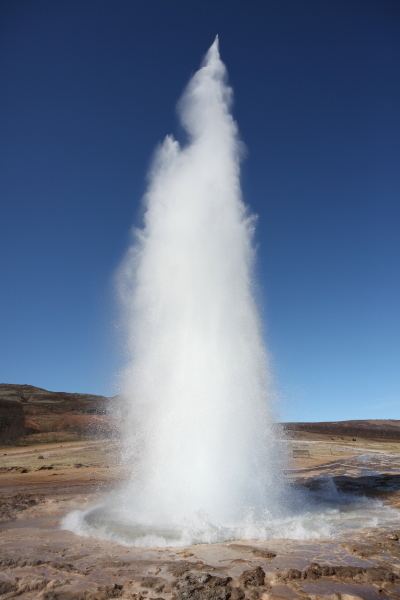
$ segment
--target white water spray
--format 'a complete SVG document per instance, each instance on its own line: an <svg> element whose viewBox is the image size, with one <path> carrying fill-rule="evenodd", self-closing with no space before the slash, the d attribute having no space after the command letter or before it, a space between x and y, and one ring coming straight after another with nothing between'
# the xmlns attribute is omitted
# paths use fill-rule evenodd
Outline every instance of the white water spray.
<svg viewBox="0 0 400 600"><path fill-rule="evenodd" d="M128 334L129 362L122 381L124 430L123 445L130 472L130 478L116 493L113 501L86 515L86 523L119 538L128 536L135 543L187 543L256 535L253 525L267 522L280 504L280 473L270 403L270 377L253 287L253 241L254 219L242 201L239 177L242 146L236 124L231 115L232 90L228 85L216 38L199 69L189 83L179 104L179 116L188 136L188 142L182 147L168 135L154 158L146 196L143 228L135 232L135 239L120 269L119 282Z"/></svg>
<svg viewBox="0 0 400 600"><path fill-rule="evenodd" d="M165 139L155 158L145 199L144 227L138 232L121 270L120 282L128 322L130 362L122 384L126 401L126 446L132 457L132 478L126 493L135 519L158 525L179 525L203 514L214 524L236 523L252 513L272 508L278 491L275 446L270 408L270 378L253 289L253 238L254 220L242 202L239 178L241 146L236 125L230 113L232 91L226 82L226 70L221 60L216 38L202 65L190 82L179 104L179 115L190 140L183 148L170 135Z"/></svg>
<svg viewBox="0 0 400 600"><path fill-rule="evenodd" d="M186 545L196 542L212 542L240 538L319 538L371 524L389 522L398 516L382 504L338 493L332 481L313 496L305 491L288 494L282 483L282 444L278 444L271 415L270 379L253 288L253 219L242 202L239 179L241 144L230 111L232 96L215 39L199 71L192 78L179 105L179 113L189 139L183 148L171 137L167 137L155 157L145 201L144 227L137 233L121 269L119 279L128 332L129 363L123 379L124 454L130 477L98 506L66 515L62 526L83 535L93 535L133 545Z"/></svg>

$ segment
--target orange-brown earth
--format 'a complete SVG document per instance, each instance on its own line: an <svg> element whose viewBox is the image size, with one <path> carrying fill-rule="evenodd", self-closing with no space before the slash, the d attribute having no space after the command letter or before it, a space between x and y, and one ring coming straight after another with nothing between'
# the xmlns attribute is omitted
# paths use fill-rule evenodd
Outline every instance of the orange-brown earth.
<svg viewBox="0 0 400 600"><path fill-rule="evenodd" d="M70 428L70 417L99 416L107 423L106 401L79 397L75 407L72 398L63 399L64 408L56 404L57 429L51 430L51 398L45 394L41 406L38 398L17 401L25 405L20 433L0 447L0 598L64 600L73 599L97 600L110 598L198 600L272 599L289 598L339 600L400 598L400 523L359 530L350 534L327 539L302 541L278 539L261 541L241 541L208 545L202 544L184 548L137 548L89 537L81 537L59 527L62 517L71 510L90 505L125 475L119 463L117 442L108 434L115 429L109 425L103 429L89 426ZM400 509L400 440L394 436L368 434L368 422L355 431L335 425L325 428L301 427L293 432L289 444L292 460L287 476L305 487L313 488L321 475L331 476L340 490L379 498L389 505ZM31 424L34 419L39 430L45 422L48 429L32 432ZM68 427L63 427L62 414L67 416ZM103 408L89 413L95 405ZM385 432L383 421L379 426Z"/></svg>
<svg viewBox="0 0 400 600"><path fill-rule="evenodd" d="M112 436L115 429L110 409L118 399L88 394L80 394L48 391L44 389L28 385L0 384L0 443L8 443L17 442L23 439L25 443L78 439L82 437L107 436Z"/></svg>

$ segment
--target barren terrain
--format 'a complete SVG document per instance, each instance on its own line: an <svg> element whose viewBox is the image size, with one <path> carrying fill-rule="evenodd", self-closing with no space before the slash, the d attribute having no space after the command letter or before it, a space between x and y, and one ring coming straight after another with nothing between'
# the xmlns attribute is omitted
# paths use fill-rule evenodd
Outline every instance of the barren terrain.
<svg viewBox="0 0 400 600"><path fill-rule="evenodd" d="M274 539L262 541L237 540L221 544L202 544L184 548L140 548L78 535L60 528L61 520L69 511L94 504L109 488L123 477L125 471L119 465L117 443L109 437L57 435L53 440L29 433L0 448L0 598L63 600L74 599L97 600L110 598L198 600L251 599L285 599L289 598L338 600L400 598L400 520L395 512L391 522L372 526L369 521L355 530L316 540ZM379 499L389 506L400 509L400 440L393 436L368 435L368 427L349 430L335 426L311 431L301 428L291 432L293 439L288 442L292 458L287 477L297 485L307 489L319 488L321 481L331 481L339 492Z"/></svg>

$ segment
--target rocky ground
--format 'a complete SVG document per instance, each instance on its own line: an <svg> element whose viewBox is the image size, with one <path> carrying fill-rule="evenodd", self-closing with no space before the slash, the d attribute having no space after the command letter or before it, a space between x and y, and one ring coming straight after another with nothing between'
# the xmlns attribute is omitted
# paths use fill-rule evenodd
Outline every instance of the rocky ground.
<svg viewBox="0 0 400 600"><path fill-rule="evenodd" d="M262 541L242 541L210 545L202 544L184 548L137 548L89 537L81 537L60 528L60 521L69 511L94 504L104 493L124 477L123 467L119 466L117 445L112 435L115 429L107 412L110 400L102 397L78 394L57 394L29 386L0 385L0 448L0 599L101 600L111 598L147 600L309 599L342 600L400 598L400 519L395 511L392 521L372 527L369 519L356 530L323 539L303 541L276 539ZM366 421L328 424L288 424L290 464L286 477L295 485L310 490L317 490L322 481L328 481L340 492L380 499L387 505L400 510L400 422Z"/></svg>
<svg viewBox="0 0 400 600"><path fill-rule="evenodd" d="M400 518L397 526L360 530L347 536L317 541L271 540L263 542L238 541L212 545L197 545L186 548L136 548L79 536L59 528L61 518L72 509L89 505L124 475L117 463L117 448L113 440L87 440L0 447L0 598L64 600L75 599L96 600L112 598L196 600L318 598L350 600L357 598L373 599L400 598ZM336 436L314 435L313 439L292 440L293 465L287 476L311 489L322 475L331 474L339 489L383 498L385 502L400 508L400 443ZM359 466L359 456L369 456L368 468Z"/></svg>

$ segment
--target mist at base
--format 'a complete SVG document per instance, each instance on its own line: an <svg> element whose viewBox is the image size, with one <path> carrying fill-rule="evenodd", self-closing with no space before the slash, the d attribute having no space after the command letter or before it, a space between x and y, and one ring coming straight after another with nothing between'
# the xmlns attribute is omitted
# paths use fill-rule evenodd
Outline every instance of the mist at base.
<svg viewBox="0 0 400 600"><path fill-rule="evenodd" d="M85 511L75 511L68 514L63 520L62 527L83 536L93 536L128 546L149 547L189 546L195 544L206 544L230 542L236 540L280 540L284 539L299 540L315 540L344 539L360 530L381 527L398 527L398 510L392 508L381 501L354 494L346 494L339 491L330 477L323 478L318 492L293 488L291 496L291 506L286 506L279 516L266 515L258 521L251 515L241 523L226 525L216 525L209 522L205 517L200 515L188 522L175 527L167 524L155 526L151 523L143 524L132 522L129 506L120 505L121 498L118 493L106 503L92 507Z"/></svg>

